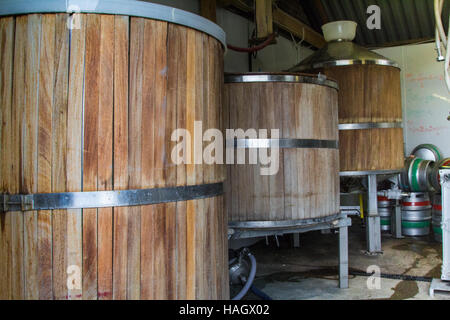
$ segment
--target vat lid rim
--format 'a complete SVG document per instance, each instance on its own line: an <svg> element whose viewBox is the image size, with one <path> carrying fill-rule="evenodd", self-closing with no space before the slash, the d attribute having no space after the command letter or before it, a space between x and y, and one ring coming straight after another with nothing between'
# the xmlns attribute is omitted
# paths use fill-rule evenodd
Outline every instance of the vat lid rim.
<svg viewBox="0 0 450 320"><path fill-rule="evenodd" d="M225 75L225 83L249 83L272 82L280 82L303 83L313 84L330 87L339 91L339 87L336 81L329 79L324 76L324 78L320 78L315 75L286 74L261 73L235 74L231 73Z"/></svg>
<svg viewBox="0 0 450 320"><path fill-rule="evenodd" d="M27 14L40 13L90 13L120 15L153 19L164 21L192 28L205 33L217 39L226 49L226 35L224 31L220 26L201 16L184 10L158 4L133 0L70 0L66 1L54 0L41 0L37 1L17 0L3 0L0 9L0 16L6 16Z"/></svg>

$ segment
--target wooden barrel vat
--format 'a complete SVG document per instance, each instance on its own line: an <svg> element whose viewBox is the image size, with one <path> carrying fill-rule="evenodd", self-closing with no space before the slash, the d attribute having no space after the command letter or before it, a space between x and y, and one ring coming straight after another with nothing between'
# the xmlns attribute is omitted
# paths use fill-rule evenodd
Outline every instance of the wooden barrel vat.
<svg viewBox="0 0 450 320"><path fill-rule="evenodd" d="M339 88L340 170L342 175L360 175L398 172L402 169L404 160L400 74L400 70L395 62L357 45L350 41L343 40L331 42L310 57L291 69L290 71L318 73L337 80Z"/></svg>
<svg viewBox="0 0 450 320"><path fill-rule="evenodd" d="M402 113L400 79L400 69L395 67L376 65L354 65L341 67L330 67L323 70L324 74L337 80L340 86L339 99L340 147L340 159L341 171L369 171L400 170L403 166L404 157L403 144Z"/></svg>
<svg viewBox="0 0 450 320"><path fill-rule="evenodd" d="M225 128L249 130L269 129L267 137L259 135L257 139L242 136L235 139L236 149L232 147L236 155L242 147L247 155L245 164L229 164L226 186L226 200L230 227L249 229L284 229L295 228L307 222L312 223L334 218L339 212L339 177L337 87L336 82L329 80L322 81L314 76L298 74L276 73L230 74L225 76L225 93L224 98L225 118ZM260 168L268 166L260 161L255 165L249 163L249 152L253 150L248 143L263 145L267 148L276 139L279 148L270 150L278 153L278 170L263 176ZM279 133L277 137L272 129L278 129Z"/></svg>
<svg viewBox="0 0 450 320"><path fill-rule="evenodd" d="M115 1L99 0L96 8L89 8L89 1L70 1L77 5L75 14L68 14L64 1L3 2L0 11L0 120L1 125L0 186L0 299L229 299L227 221L223 197L224 166L183 163L176 165L170 155L176 142L170 139L174 129L193 129L195 120L202 121L204 128L221 128L223 77L223 30L205 19L180 10L138 1Z"/></svg>

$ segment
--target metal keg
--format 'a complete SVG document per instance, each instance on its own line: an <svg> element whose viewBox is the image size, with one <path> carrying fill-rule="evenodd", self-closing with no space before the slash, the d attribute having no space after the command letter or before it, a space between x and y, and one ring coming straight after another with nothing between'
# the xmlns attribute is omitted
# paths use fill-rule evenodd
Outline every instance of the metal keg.
<svg viewBox="0 0 450 320"><path fill-rule="evenodd" d="M415 156L420 159L429 160L437 162L441 160L442 158L442 154L438 147L432 144L420 144L422 145L418 145L412 152L411 155Z"/></svg>
<svg viewBox="0 0 450 320"><path fill-rule="evenodd" d="M402 171L400 180L400 184L403 190L407 191L418 192L422 192L433 191L434 189L429 179L431 173L431 169L433 168L435 163L430 160L425 160L415 157L408 157L405 161L405 165Z"/></svg>
<svg viewBox="0 0 450 320"><path fill-rule="evenodd" d="M431 211L432 207L429 195L426 193L418 193L414 192L407 197L403 198L401 211L402 213L402 234L408 236L424 236L430 234L430 229Z"/></svg>
<svg viewBox="0 0 450 320"><path fill-rule="evenodd" d="M432 227L435 240L442 243L442 225L441 227L442 219L442 203L441 194L436 194L433 196L432 205Z"/></svg>
<svg viewBox="0 0 450 320"><path fill-rule="evenodd" d="M440 179L439 170L441 167L450 165L450 158L446 158L432 164L431 168L429 172L429 180L434 190L439 192L441 189Z"/></svg>
<svg viewBox="0 0 450 320"><path fill-rule="evenodd" d="M391 218L395 208L395 200L391 200L386 197L382 196L378 196L378 212L380 216L380 220L381 230L386 232L390 232L391 230Z"/></svg>

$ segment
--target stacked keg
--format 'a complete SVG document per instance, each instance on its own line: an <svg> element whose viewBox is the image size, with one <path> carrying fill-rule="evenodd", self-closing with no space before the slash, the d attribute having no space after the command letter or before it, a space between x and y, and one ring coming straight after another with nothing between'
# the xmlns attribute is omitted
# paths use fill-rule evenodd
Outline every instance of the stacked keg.
<svg viewBox="0 0 450 320"><path fill-rule="evenodd" d="M400 176L400 185L403 191L421 192L425 192L429 191L434 190L433 184L430 179L431 172L436 162L430 160L426 160L413 156L409 156L405 161L405 165Z"/></svg>
<svg viewBox="0 0 450 320"><path fill-rule="evenodd" d="M378 196L378 210L380 217L381 231L386 232L390 232L391 230L391 218L395 209L395 200L391 200L386 197L382 196Z"/></svg>
<svg viewBox="0 0 450 320"><path fill-rule="evenodd" d="M401 189L405 191L416 192L439 192L441 188L439 174L439 168L446 165L450 165L450 158L442 159L442 154L438 148L431 144L423 144L416 147L408 158L404 159L406 160L399 179Z"/></svg>
<svg viewBox="0 0 450 320"><path fill-rule="evenodd" d="M442 202L441 195L436 193L433 197L432 206L432 227L435 240L439 242L442 242L442 228L441 224L442 220Z"/></svg>
<svg viewBox="0 0 450 320"><path fill-rule="evenodd" d="M411 192L409 196L403 198L402 203L401 211L402 217L402 234L408 236L424 236L429 235L430 231L431 213L432 208L430 198L427 193L415 192Z"/></svg>
<svg viewBox="0 0 450 320"><path fill-rule="evenodd" d="M403 199L402 204L402 234L409 236L422 236L430 234L430 220L432 221L433 231L436 241L442 242L442 235L441 222L442 218L441 195L439 194L441 189L439 173L439 168L446 165L450 165L450 158L442 159L442 154L438 148L431 144L423 144L416 147L405 161L405 165L400 176L399 183L402 190L410 192L410 196ZM431 204L428 192L437 192L433 195Z"/></svg>

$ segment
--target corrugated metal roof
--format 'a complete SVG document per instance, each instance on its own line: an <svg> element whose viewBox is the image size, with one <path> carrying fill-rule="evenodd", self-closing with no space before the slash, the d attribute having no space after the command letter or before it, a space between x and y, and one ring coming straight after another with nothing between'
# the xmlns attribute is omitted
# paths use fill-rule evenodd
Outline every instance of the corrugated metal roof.
<svg viewBox="0 0 450 320"><path fill-rule="evenodd" d="M434 38L435 34L434 5L434 0L320 0L330 21L343 20L352 20L358 22L358 30L356 40L358 44L366 46L379 46L387 44L398 43L413 40ZM371 5L376 5L380 7L381 11L381 30L370 30L366 27L366 23L369 16L366 9ZM445 1L443 17L447 17L444 22L444 26L448 29L449 5L449 1Z"/></svg>

